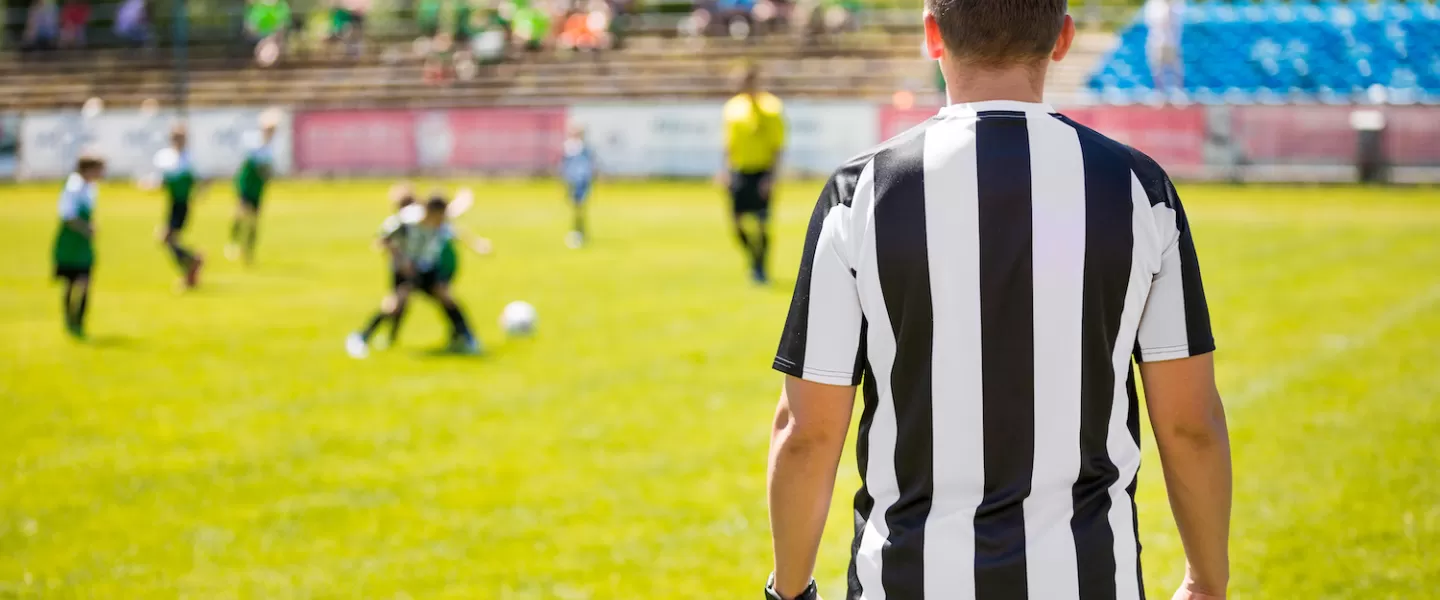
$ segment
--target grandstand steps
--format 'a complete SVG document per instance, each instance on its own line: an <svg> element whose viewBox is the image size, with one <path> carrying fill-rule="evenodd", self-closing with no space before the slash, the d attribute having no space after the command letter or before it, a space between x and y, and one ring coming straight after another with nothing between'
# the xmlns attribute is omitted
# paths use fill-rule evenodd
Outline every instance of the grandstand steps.
<svg viewBox="0 0 1440 600"><path fill-rule="evenodd" d="M756 40L648 38L630 39L625 48L600 55L544 52L520 54L501 64L480 67L475 79L437 86L422 82L423 59L404 44L373 44L361 56L337 58L312 52L290 56L272 68L260 68L246 59L201 51L188 62L189 104L196 106L283 104L302 107L457 106L561 104L566 102L647 99L719 99L731 94L736 67L752 61L764 66L775 92L787 98L889 100L898 89L914 91L924 103L938 101L933 63L921 58L917 32L864 32L812 41L785 34ZM90 97L102 97L110 107L134 106L152 97L166 104L175 89L171 58L161 54L126 55L100 51L90 62L52 59L40 61L0 60L0 110L74 108ZM1081 34L1070 59L1051 69L1052 101L1065 104L1080 89L1091 67L1113 42L1107 34Z"/></svg>

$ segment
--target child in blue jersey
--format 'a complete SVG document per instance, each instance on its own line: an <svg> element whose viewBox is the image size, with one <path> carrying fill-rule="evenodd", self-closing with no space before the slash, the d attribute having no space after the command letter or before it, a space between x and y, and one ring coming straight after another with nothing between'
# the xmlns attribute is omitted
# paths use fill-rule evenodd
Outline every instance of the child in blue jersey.
<svg viewBox="0 0 1440 600"><path fill-rule="evenodd" d="M596 162L592 151L585 139L583 127L577 125L571 128L564 145L564 154L560 169L560 175L567 188L567 197L572 202L573 216L573 227L567 238L567 245L573 248L578 248L584 243L585 231L584 207L597 171Z"/></svg>

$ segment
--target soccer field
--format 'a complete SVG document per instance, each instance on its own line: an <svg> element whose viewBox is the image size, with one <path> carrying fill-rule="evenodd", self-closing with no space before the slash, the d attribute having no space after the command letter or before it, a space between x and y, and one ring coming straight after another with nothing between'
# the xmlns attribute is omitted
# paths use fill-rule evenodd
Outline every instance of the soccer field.
<svg viewBox="0 0 1440 600"><path fill-rule="evenodd" d="M341 343L376 308L389 277L370 241L386 211L385 182L282 182L265 201L258 264L248 270L220 258L234 201L227 186L217 186L197 206L186 238L210 259L199 291L176 293L174 268L155 235L164 213L160 197L119 184L102 187L98 209L98 260L87 343L65 337L49 260L58 184L0 188L0 597L199 598L756 598L771 565L764 493L765 448L780 376L769 369L818 183L793 183L781 189L773 286L751 286L717 189L702 183L601 183L593 200L591 246L575 252L562 245L569 213L556 183L485 182L463 223L496 241L494 256L463 255L456 294L490 351L478 359L438 353L444 330L439 312L422 299L413 304L400 345L355 362ZM1227 399L1236 465L1232 592L1235 598L1421 598L1440 589L1440 189L1184 186L1214 318L1221 391ZM1148 438L1138 498L1149 597L1168 598L1184 567L1152 443ZM859 480L847 453L817 576L828 599L841 598L850 534L849 499ZM502 305L521 298L539 308L539 333L533 339L505 340L495 322Z"/></svg>

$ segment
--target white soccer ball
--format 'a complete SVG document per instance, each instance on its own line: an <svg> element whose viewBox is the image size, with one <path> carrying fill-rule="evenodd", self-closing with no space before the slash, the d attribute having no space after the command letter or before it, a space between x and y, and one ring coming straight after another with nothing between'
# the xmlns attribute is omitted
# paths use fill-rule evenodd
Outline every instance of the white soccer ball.
<svg viewBox="0 0 1440 600"><path fill-rule="evenodd" d="M505 306L500 317L500 326L508 335L519 337L528 336L534 333L536 327L538 316L536 309L529 303L522 301L515 301Z"/></svg>

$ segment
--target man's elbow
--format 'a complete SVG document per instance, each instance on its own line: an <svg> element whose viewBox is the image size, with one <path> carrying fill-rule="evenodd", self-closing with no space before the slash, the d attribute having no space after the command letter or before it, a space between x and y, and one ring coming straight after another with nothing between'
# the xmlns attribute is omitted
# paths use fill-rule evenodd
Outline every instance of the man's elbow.
<svg viewBox="0 0 1440 600"><path fill-rule="evenodd" d="M783 453L791 455L808 455L829 450L843 443L843 432L838 434L822 424L796 420L788 415L778 416L771 436L778 450Z"/></svg>
<svg viewBox="0 0 1440 600"><path fill-rule="evenodd" d="M1195 448L1208 448L1228 443L1228 428L1224 409L1217 398L1213 405L1207 409L1156 429L1157 436Z"/></svg>

